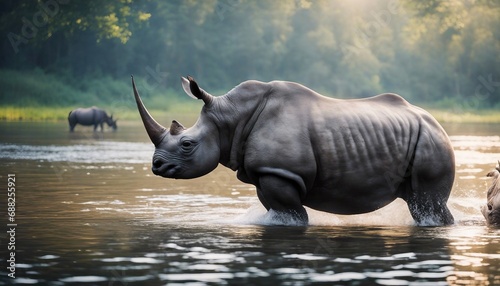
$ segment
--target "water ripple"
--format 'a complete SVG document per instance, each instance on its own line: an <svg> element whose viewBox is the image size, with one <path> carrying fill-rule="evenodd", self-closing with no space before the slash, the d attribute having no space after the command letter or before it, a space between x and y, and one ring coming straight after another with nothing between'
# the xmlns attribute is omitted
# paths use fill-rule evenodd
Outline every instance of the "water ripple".
<svg viewBox="0 0 500 286"><path fill-rule="evenodd" d="M148 163L154 151L154 147L148 143L122 142L94 142L88 144L66 145L36 145L14 144L8 144L0 143L0 158L4 159L25 160L32 160L54 162L102 163Z"/></svg>

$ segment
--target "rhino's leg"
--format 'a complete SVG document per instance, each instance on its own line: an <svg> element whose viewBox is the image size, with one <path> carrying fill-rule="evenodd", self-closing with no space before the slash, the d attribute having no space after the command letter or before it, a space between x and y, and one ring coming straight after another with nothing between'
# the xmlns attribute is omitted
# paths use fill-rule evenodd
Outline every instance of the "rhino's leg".
<svg viewBox="0 0 500 286"><path fill-rule="evenodd" d="M410 212L417 225L424 226L435 226L450 225L454 223L454 219L451 213L446 204L446 200L436 198L435 202L431 199L422 199L416 198L407 202L408 204ZM432 192L434 190L428 190Z"/></svg>
<svg viewBox="0 0 500 286"><path fill-rule="evenodd" d="M259 185L258 197L270 214L274 216L273 221L279 224L308 225L308 216L306 211L302 205L299 187L291 180L279 176L263 174L259 179Z"/></svg>
<svg viewBox="0 0 500 286"><path fill-rule="evenodd" d="M429 198L425 199L420 199L420 197L408 200L408 206L411 214L417 225L424 226L436 226L449 225L454 223L454 219L451 213L446 205L446 200L441 199L437 198L433 202L433 200ZM428 190L431 192L434 190Z"/></svg>
<svg viewBox="0 0 500 286"><path fill-rule="evenodd" d="M264 207L269 211L270 207L265 198L264 197L264 196L261 189L259 188L257 188L257 195L259 199L259 200Z"/></svg>
<svg viewBox="0 0 500 286"><path fill-rule="evenodd" d="M451 191L454 179L454 157L451 148L437 140L430 139L423 142L419 142L411 170L410 185L411 190L406 198L410 212L412 216L418 225L449 225L454 223L454 219L450 211L447 206L447 202Z"/></svg>
<svg viewBox="0 0 500 286"><path fill-rule="evenodd" d="M73 119L71 115L71 111L68 117L68 122L70 130L70 132L73 132L76 125L76 121L75 123L76 120Z"/></svg>

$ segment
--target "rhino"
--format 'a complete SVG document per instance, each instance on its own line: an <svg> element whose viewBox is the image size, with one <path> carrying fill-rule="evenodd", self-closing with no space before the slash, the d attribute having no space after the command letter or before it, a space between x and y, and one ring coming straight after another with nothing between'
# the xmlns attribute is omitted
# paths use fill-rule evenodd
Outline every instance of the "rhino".
<svg viewBox="0 0 500 286"><path fill-rule="evenodd" d="M117 120L113 120L113 116L108 116L106 112L103 110L94 106L89 108L78 108L73 110L69 112L68 117L70 132L73 132L76 125L79 124L86 126L94 125L94 131L96 131L99 125L102 133L103 129L103 124L107 123L108 126L112 127L113 131L117 129Z"/></svg>
<svg viewBox="0 0 500 286"><path fill-rule="evenodd" d="M214 96L203 90L193 78L189 76L181 78L183 90L191 97L202 100L204 104L197 122L188 129L174 119L168 129L159 124L150 114L144 105L132 78L132 85L136 103L146 131L155 148L152 160L152 173L166 178L187 179L203 176L221 164L237 172L237 178L242 182L254 185L260 202L268 211L266 215L284 224L308 225L308 215L304 206L317 210L337 214L358 214L371 212L387 205L399 197L407 203L411 215L417 225L449 225L454 223L454 219L447 206L455 174L455 162L453 150L447 134L437 121L427 112L420 108L410 104L399 95L388 93L362 99L337 99L324 96L298 83L282 81L263 82L252 80L244 81L222 96Z"/></svg>
<svg viewBox="0 0 500 286"><path fill-rule="evenodd" d="M481 206L481 211L485 218L488 225L495 227L500 227L500 159L496 168L492 171L487 174L488 177L492 177L492 184L489 188L487 192L487 202L486 206Z"/></svg>

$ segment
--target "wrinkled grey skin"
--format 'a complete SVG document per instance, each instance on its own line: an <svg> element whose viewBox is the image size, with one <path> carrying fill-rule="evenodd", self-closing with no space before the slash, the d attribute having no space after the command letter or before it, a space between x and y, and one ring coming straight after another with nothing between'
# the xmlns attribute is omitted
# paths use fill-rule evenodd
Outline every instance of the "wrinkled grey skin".
<svg viewBox="0 0 500 286"><path fill-rule="evenodd" d="M73 132L76 125L79 124L86 126L94 125L94 131L96 131L97 127L100 126L102 132L103 130L103 124L106 123L115 130L118 128L116 124L117 120L113 120L113 116L109 117L104 110L98 108L94 106L89 108L78 108L70 112L68 116L68 120L70 128L70 132Z"/></svg>
<svg viewBox="0 0 500 286"><path fill-rule="evenodd" d="M485 218L488 225L495 227L500 227L500 160L496 169L492 171L487 174L488 177L492 177L492 184L488 190L487 195L487 205L480 208Z"/></svg>
<svg viewBox="0 0 500 286"><path fill-rule="evenodd" d="M397 198L402 198L407 202L411 214L418 225L449 225L455 221L446 205L454 179L454 154L448 137L443 129L429 113L410 104L396 94L384 94L364 99L342 100L325 97L297 83L277 81L267 83L256 81L245 81L223 96L215 97L200 88L192 78L182 78L182 85L188 95L203 100L205 104L195 125L187 129L174 120L168 130L153 119L144 106L132 80L136 101L147 132L156 148L153 158L152 173L168 178L187 179L202 176L213 170L219 163L237 172L237 177L242 181L256 186L258 198L271 215L304 225L308 223L308 217L303 205L321 211L339 214L357 214L370 212L385 206Z"/></svg>

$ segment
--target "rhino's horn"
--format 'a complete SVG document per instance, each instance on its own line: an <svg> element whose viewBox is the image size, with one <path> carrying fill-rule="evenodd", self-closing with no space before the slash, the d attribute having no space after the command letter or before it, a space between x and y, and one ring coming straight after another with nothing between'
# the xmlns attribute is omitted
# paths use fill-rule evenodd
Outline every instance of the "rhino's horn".
<svg viewBox="0 0 500 286"><path fill-rule="evenodd" d="M500 173L500 160L498 160L498 164L496 168Z"/></svg>
<svg viewBox="0 0 500 286"><path fill-rule="evenodd" d="M173 120L170 128L169 131L171 135L178 135L182 133L186 129L182 124L175 120Z"/></svg>
<svg viewBox="0 0 500 286"><path fill-rule="evenodd" d="M167 129L161 125L156 121L154 119L150 114L144 105L138 92L134 81L133 76L131 76L132 80L132 84L135 98L139 112L146 130L152 142L155 146L160 143Z"/></svg>

